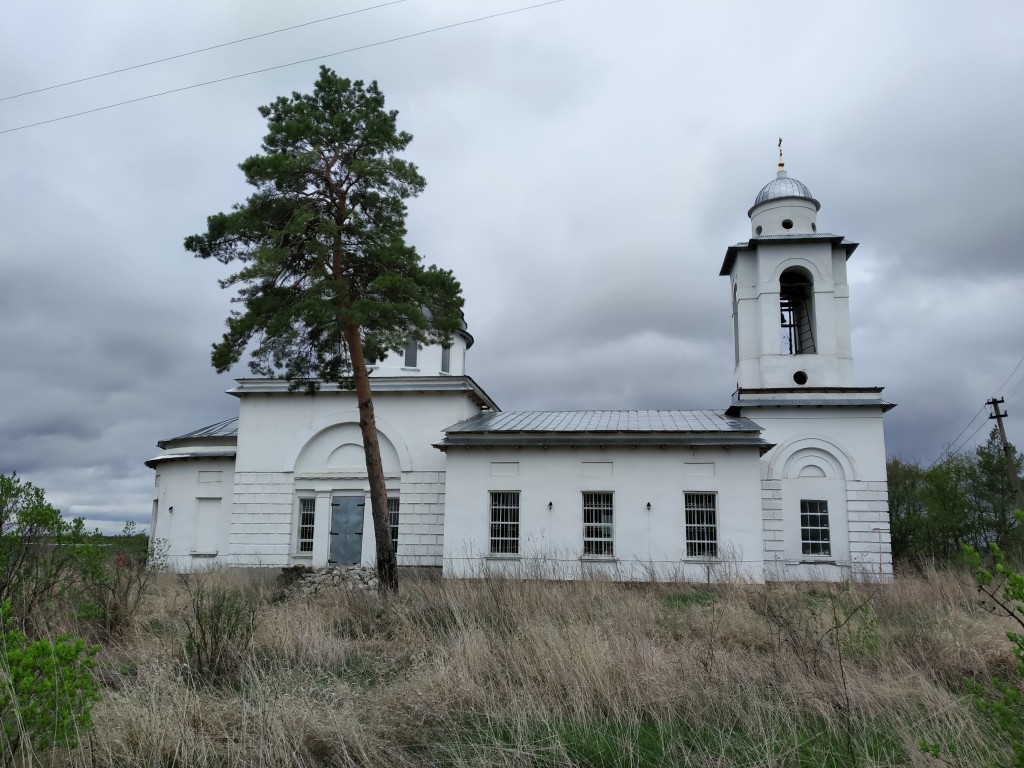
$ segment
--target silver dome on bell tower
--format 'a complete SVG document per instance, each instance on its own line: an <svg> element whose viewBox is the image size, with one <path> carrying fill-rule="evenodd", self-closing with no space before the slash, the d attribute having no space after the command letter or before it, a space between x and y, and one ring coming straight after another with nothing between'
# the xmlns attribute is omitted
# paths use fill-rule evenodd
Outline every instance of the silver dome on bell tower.
<svg viewBox="0 0 1024 768"><path fill-rule="evenodd" d="M762 187L748 213L754 237L785 235L798 235L817 233L816 215L821 206L805 184L788 176L782 157L781 139L780 138L778 168L776 178Z"/></svg>
<svg viewBox="0 0 1024 768"><path fill-rule="evenodd" d="M801 198L811 201L815 206L816 210L820 210L820 204L813 196L807 185L796 179L790 178L785 170L780 168L775 179L766 184L759 192L748 214L759 205L772 200L784 198Z"/></svg>

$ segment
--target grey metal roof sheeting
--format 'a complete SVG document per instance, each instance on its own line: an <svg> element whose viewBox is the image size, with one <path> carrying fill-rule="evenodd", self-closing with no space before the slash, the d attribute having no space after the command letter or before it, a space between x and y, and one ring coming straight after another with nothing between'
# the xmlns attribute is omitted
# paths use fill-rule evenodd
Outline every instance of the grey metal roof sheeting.
<svg viewBox="0 0 1024 768"><path fill-rule="evenodd" d="M171 438L160 442L168 442L199 438L226 437L237 437L238 431L238 417L233 417L212 425L207 426L179 436Z"/></svg>
<svg viewBox="0 0 1024 768"><path fill-rule="evenodd" d="M701 432L724 433L748 432L759 433L761 428L749 419L732 417L721 411L691 411L671 410L665 411L626 410L622 411L511 411L482 414L446 428L446 433L509 433L513 432L608 433L688 433Z"/></svg>
<svg viewBox="0 0 1024 768"><path fill-rule="evenodd" d="M191 459L230 458L234 458L237 453L233 450L224 450L220 451L202 451L179 453L162 454L146 461L145 465L150 468L155 468L159 463Z"/></svg>
<svg viewBox="0 0 1024 768"><path fill-rule="evenodd" d="M631 447L726 447L730 446L757 447L762 454L774 446L756 435L740 433L727 437L712 437L674 433L649 433L631 432L609 433L557 433L529 432L525 433L451 433L434 446L443 450L456 447Z"/></svg>

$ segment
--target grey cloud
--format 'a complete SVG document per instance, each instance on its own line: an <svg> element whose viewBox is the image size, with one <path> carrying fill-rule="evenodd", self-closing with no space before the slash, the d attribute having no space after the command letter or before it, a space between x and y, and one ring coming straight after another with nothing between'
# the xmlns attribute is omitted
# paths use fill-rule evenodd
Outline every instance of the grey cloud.
<svg viewBox="0 0 1024 768"><path fill-rule="evenodd" d="M849 264L857 376L863 385L882 385L899 406L886 417L890 450L930 460L1004 379L1024 350L1023 278L1017 242L1022 198L1024 103L1016 97L1024 72L1014 36L1024 20L1020 5L1006 1L969 14L951 1L921 9L877 3L842 6L686 6L649 1L568 3L328 60L341 75L379 80L402 125L417 136L408 153L428 178L428 189L410 207L410 239L428 259L456 271L467 297L467 319L477 341L468 358L470 373L506 408L724 408L734 387L728 284L717 274L726 246L750 236L745 211L774 172L775 138L784 135L788 169L821 199L820 225L863 243ZM249 193L236 164L257 150L264 128L255 107L291 90L308 91L317 71L312 63L0 137L6 161L0 175L6 235L0 245L0 471L20 470L69 510L111 525L120 514L146 521L153 475L142 465L157 441L231 416L238 404L222 393L232 382L209 369L209 345L222 334L231 296L215 286L227 269L186 255L181 240ZM0 28L20 30L0 47L0 81L27 88L335 13L335 3L311 0L300 8L277 3L153 5L11 6ZM506 9L496 0L461 0L443 4L408 4L72 88L4 103L3 127Z"/></svg>

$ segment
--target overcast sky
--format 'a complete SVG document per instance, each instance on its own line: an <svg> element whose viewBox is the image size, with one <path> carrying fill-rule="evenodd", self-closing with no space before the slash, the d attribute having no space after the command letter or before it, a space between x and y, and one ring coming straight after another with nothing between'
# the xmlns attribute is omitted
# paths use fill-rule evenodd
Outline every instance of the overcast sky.
<svg viewBox="0 0 1024 768"><path fill-rule="evenodd" d="M238 414L230 376L212 372L208 348L222 333L229 297L215 284L225 268L187 255L181 241L250 192L236 164L257 151L266 127L256 108L282 94L311 90L321 61L349 78L376 79L414 140L407 153L429 182L425 194L410 203L409 239L428 260L455 271L463 286L468 324L477 341L468 358L469 372L503 409L726 408L734 388L729 286L718 273L727 246L750 236L747 208L775 171L777 136L784 136L787 170L820 200L819 228L862 243L849 263L857 385L881 386L898 407L885 417L888 453L929 463L961 432L983 439L990 425L978 411L993 393L1007 395L1009 438L1024 445L1024 365L1003 385L1024 353L1024 45L1024 3L791 3L569 0L548 6L0 135L0 473L16 472L46 490L54 504L106 531L129 519L148 523L155 442ZM39 1L0 6L0 96L7 96L374 5L382 0ZM409 1L74 85L0 101L0 131L183 86L348 49L528 5L530 0Z"/></svg>

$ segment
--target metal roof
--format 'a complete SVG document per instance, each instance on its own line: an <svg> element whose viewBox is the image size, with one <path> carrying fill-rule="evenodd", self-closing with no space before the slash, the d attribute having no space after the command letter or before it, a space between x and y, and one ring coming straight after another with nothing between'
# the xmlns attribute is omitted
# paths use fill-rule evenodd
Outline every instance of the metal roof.
<svg viewBox="0 0 1024 768"><path fill-rule="evenodd" d="M165 444L173 442L207 438L237 437L238 431L238 417L234 417L184 434L179 436L160 441L158 444L161 448Z"/></svg>
<svg viewBox="0 0 1024 768"><path fill-rule="evenodd" d="M449 448L492 447L538 447L542 448L567 447L757 447L762 455L774 445L751 433L741 432L716 437L670 432L652 433L634 432L600 433L560 433L554 432L492 433L450 433L434 447L446 452Z"/></svg>
<svg viewBox="0 0 1024 768"><path fill-rule="evenodd" d="M761 189L756 198L754 204L750 210L767 201L784 198L802 198L813 202L817 210L820 210L820 204L813 196L807 186L798 180L789 177L785 170L778 172L776 179L772 180Z"/></svg>
<svg viewBox="0 0 1024 768"><path fill-rule="evenodd" d="M370 385L372 393L395 392L464 392L476 403L482 407L499 411L499 407L471 377L464 375L459 376L441 376L369 377ZM290 389L290 382L282 378L236 378L237 386L227 392L238 397L247 394L287 394L300 395L307 394L305 389ZM336 383L320 382L318 392L323 393L345 392L354 393L353 389L340 386Z"/></svg>
<svg viewBox="0 0 1024 768"><path fill-rule="evenodd" d="M767 399L743 399L735 402L726 412L739 416L740 409L748 407L774 408L804 407L880 407L885 412L895 407L894 403L879 399L793 399L789 400Z"/></svg>
<svg viewBox="0 0 1024 768"><path fill-rule="evenodd" d="M623 410L619 411L511 411L481 414L446 428L445 433L510 433L514 432L569 433L692 433L697 432L728 433L745 432L760 433L760 427L747 418L727 416L725 412L708 410L684 411Z"/></svg>
<svg viewBox="0 0 1024 768"><path fill-rule="evenodd" d="M170 461L177 461L189 459L234 458L237 453L233 450L221 450L217 451L195 451L191 452L163 454L150 459L145 462L145 465L150 468L155 468L158 464Z"/></svg>
<svg viewBox="0 0 1024 768"><path fill-rule="evenodd" d="M798 233L794 234L783 234L765 235L754 237L745 242L740 242L728 247L720 272L722 276L729 275L739 252L755 250L759 244L793 243L818 241L825 242L831 242L833 246L843 247L846 251L846 256L848 260L859 244L855 242L848 240L843 236L830 233Z"/></svg>

